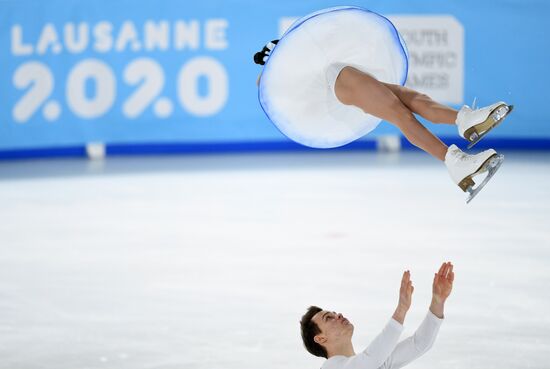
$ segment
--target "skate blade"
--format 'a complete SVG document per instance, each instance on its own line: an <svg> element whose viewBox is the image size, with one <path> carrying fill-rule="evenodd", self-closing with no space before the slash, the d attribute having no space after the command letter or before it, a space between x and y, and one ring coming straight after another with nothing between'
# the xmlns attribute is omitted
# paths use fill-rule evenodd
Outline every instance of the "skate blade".
<svg viewBox="0 0 550 369"><path fill-rule="evenodd" d="M472 185L468 186L465 191L469 193L469 197L467 198L466 203L468 203L476 197L477 195L484 187L499 169L503 162L504 156L500 154L494 154L488 159L487 159L477 172L470 176L464 180L469 180ZM487 171L488 173L484 180L475 188L472 187L475 183L472 178L472 177L485 172Z"/></svg>
<svg viewBox="0 0 550 369"><path fill-rule="evenodd" d="M487 119L483 122L469 129L465 134L466 139L470 142L467 148L470 149L476 144L488 133L493 129L503 122L506 117L513 111L514 106L512 105L501 104L494 109L489 115Z"/></svg>

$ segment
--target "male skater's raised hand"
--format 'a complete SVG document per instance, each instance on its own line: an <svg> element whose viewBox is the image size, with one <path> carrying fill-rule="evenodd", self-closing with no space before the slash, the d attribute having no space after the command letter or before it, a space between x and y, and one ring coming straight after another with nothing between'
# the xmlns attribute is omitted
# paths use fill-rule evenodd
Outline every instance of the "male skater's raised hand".
<svg viewBox="0 0 550 369"><path fill-rule="evenodd" d="M432 301L430 307L430 311L439 318L443 318L444 314L444 304L446 300L449 296L452 290L454 278L453 266L451 262L443 263L438 272L434 276L432 292L433 291L432 297Z"/></svg>
<svg viewBox="0 0 550 369"><path fill-rule="evenodd" d="M397 321L403 325L405 317L411 305L412 299L412 295L414 288L410 279L410 271L405 271L403 274L400 288L398 305L392 317Z"/></svg>

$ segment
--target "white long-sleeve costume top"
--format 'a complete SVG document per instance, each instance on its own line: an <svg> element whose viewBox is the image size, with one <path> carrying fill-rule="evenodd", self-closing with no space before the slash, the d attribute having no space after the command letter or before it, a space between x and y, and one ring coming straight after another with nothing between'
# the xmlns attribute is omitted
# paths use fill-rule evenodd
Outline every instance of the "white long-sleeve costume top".
<svg viewBox="0 0 550 369"><path fill-rule="evenodd" d="M330 357L323 365L321 369L395 369L400 368L406 365L423 354L431 348L437 336L442 320L429 311L427 315L413 336L409 337L398 344L398 340L403 328L401 324L393 319L389 321L383 330L363 352L350 357L339 355Z"/></svg>

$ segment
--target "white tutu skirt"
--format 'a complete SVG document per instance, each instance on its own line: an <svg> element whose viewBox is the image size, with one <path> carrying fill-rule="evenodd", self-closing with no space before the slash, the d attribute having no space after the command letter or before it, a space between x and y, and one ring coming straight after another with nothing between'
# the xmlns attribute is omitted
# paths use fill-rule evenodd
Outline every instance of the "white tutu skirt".
<svg viewBox="0 0 550 369"><path fill-rule="evenodd" d="M341 146L360 138L372 130L380 123L381 119L365 113L357 107L345 105L338 100L334 91L334 85L340 71L346 66L352 66L373 76L382 82L404 85L407 76L408 64L408 54L403 40L391 22L382 16L362 8L346 6L322 10L297 20L283 36L272 52L263 69L259 87L259 98L261 106L269 118L285 136L301 144L316 148L331 148Z"/></svg>

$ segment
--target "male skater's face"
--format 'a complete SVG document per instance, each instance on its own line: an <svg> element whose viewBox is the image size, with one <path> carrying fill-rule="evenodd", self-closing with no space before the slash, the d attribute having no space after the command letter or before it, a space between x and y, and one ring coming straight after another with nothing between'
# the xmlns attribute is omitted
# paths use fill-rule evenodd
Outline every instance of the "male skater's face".
<svg viewBox="0 0 550 369"><path fill-rule="evenodd" d="M312 321L317 324L317 325L322 332L315 337L316 342L322 344L329 342L337 342L346 339L350 339L353 333L354 327L342 314L323 310L313 316Z"/></svg>

